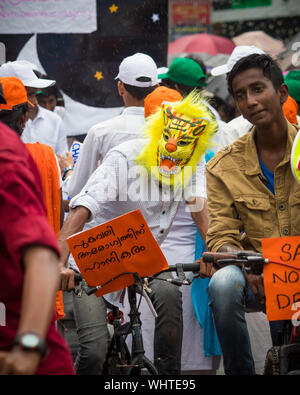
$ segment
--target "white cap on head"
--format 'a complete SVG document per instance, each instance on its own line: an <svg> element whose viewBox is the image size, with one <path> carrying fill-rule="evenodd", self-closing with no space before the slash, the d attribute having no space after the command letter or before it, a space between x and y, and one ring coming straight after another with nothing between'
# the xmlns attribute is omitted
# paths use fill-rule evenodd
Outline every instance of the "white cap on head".
<svg viewBox="0 0 300 395"><path fill-rule="evenodd" d="M163 74L168 72L168 67L160 67L157 69L157 74L160 75L158 74ZM158 78L158 79L159 84L162 80Z"/></svg>
<svg viewBox="0 0 300 395"><path fill-rule="evenodd" d="M156 63L154 61L151 57L145 54L139 53L134 54L134 55L124 58L119 67L119 72L115 79L118 79L124 83L130 85L138 87L147 87L154 86L158 84L158 75ZM143 81L143 76L147 80Z"/></svg>
<svg viewBox="0 0 300 395"><path fill-rule="evenodd" d="M40 88L40 89L48 87L53 85L57 82L54 80L46 79L42 79L37 77L33 70L38 70L37 66L25 60L20 60L18 61L8 62L3 64L0 68L0 77L15 77L21 80L25 87Z"/></svg>
<svg viewBox="0 0 300 395"><path fill-rule="evenodd" d="M239 60L252 54L267 54L262 50L254 46L236 46L232 53L228 59L227 63L220 66L215 67L211 69L211 73L213 76L217 76L228 73L231 71L234 66Z"/></svg>

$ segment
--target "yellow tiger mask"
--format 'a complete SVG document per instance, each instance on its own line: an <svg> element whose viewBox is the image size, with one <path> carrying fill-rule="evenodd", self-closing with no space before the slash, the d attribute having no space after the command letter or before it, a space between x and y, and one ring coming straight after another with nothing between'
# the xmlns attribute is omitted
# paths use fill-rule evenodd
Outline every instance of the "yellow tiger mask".
<svg viewBox="0 0 300 395"><path fill-rule="evenodd" d="M147 119L144 130L149 142L144 148L137 159L137 163L142 165L162 183L172 186L186 185L190 177L195 170L198 163L201 157L209 146L210 141L217 128L217 124L214 117L205 104L202 97L199 93L193 92L181 101L163 104L160 110Z"/></svg>

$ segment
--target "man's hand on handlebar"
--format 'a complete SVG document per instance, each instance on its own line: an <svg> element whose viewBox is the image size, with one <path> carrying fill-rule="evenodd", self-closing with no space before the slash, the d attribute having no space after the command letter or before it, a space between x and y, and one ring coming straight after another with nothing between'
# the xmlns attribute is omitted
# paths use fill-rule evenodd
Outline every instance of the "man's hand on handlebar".
<svg viewBox="0 0 300 395"><path fill-rule="evenodd" d="M263 274L258 275L256 274L249 274L245 271L244 270L244 275L252 291L256 297L256 299L262 304L266 303L265 302L265 294L264 289Z"/></svg>
<svg viewBox="0 0 300 395"><path fill-rule="evenodd" d="M61 276L60 290L65 291L70 291L74 289L75 287L75 281L74 276L75 278L75 274L74 270L66 268L61 262L60 267L60 278Z"/></svg>
<svg viewBox="0 0 300 395"><path fill-rule="evenodd" d="M200 260L196 260L197 264L198 262L200 266L200 277L204 279L204 278L208 277L211 278L216 271L217 269L212 262L204 262L202 258L198 259Z"/></svg>
<svg viewBox="0 0 300 395"><path fill-rule="evenodd" d="M261 254L252 251L236 250L229 251L225 251L215 253L205 252L198 261L200 265L200 277L204 278L207 277L211 278L216 271L220 268L231 264L239 266L243 271L245 278L258 301L263 304L265 303L265 298L263 276L263 265L266 261Z"/></svg>

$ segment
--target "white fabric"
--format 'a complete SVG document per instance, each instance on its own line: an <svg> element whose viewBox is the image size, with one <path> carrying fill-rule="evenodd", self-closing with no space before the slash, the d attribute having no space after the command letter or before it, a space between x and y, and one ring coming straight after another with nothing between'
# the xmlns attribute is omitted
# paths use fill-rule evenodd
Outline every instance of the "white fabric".
<svg viewBox="0 0 300 395"><path fill-rule="evenodd" d="M55 80L43 79L37 77L33 70L38 68L34 64L25 60L17 60L19 61L8 62L4 64L0 67L0 77L15 77L19 79L23 82L24 86L35 88L45 88L54 85L56 81Z"/></svg>
<svg viewBox="0 0 300 395"><path fill-rule="evenodd" d="M232 143L237 139L249 132L253 125L241 115L239 117L235 118L226 124L225 125L222 129L219 139L219 148L222 148ZM300 125L300 117L298 116L297 115L298 125Z"/></svg>
<svg viewBox="0 0 300 395"><path fill-rule="evenodd" d="M74 170L71 175L65 182L64 188L68 193L71 198L78 194L86 183L89 177L101 162L110 149L123 142L137 137L145 121L144 111L144 107L136 107L132 106L124 109L124 111L120 115L106 121L98 123L90 128L80 150L80 154Z"/></svg>
<svg viewBox="0 0 300 395"><path fill-rule="evenodd" d="M62 119L56 114L38 105L38 112L36 116L33 120L29 119L26 123L26 125L21 138L24 143L32 143L39 142L51 146L54 150L55 154L64 154L68 150L67 139L65 134L62 128Z"/></svg>
<svg viewBox="0 0 300 395"><path fill-rule="evenodd" d="M259 48L258 48L254 46L236 46L228 59L227 63L213 68L211 70L211 74L214 76L218 76L224 74L225 74L231 71L233 67L239 60L252 54L265 54L265 52Z"/></svg>
<svg viewBox="0 0 300 395"><path fill-rule="evenodd" d="M65 107L61 106L56 106L54 109L54 113L56 113L59 117L60 115L60 118L64 119L65 111Z"/></svg>
<svg viewBox="0 0 300 395"><path fill-rule="evenodd" d="M241 137L245 134L251 129L253 125L241 115L239 117L235 118L229 122L224 126L220 135L220 141L219 139L220 148L222 148L228 145L229 145L237 139Z"/></svg>

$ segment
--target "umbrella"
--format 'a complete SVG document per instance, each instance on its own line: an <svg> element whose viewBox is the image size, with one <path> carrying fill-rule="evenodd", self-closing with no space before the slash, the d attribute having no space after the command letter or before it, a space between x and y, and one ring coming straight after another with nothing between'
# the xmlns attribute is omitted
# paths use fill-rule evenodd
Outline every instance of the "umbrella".
<svg viewBox="0 0 300 395"><path fill-rule="evenodd" d="M224 54L231 54L235 46L231 40L227 38L211 34L205 33L201 33L199 34L187 35L180 38L174 41L169 43L168 50L168 55L172 55L178 53L197 53L202 52L207 53L211 55Z"/></svg>
<svg viewBox="0 0 300 395"><path fill-rule="evenodd" d="M292 69L300 69L300 58L298 48L299 50L300 34L300 33L298 33L295 35L285 45L286 49L278 55L277 55L276 59L283 71L286 71Z"/></svg>
<svg viewBox="0 0 300 395"><path fill-rule="evenodd" d="M285 50L285 48L282 41L275 39L264 32L264 31L259 30L257 31L250 31L237 36L232 39L236 46L243 45L253 45L261 49L273 57L277 55Z"/></svg>

